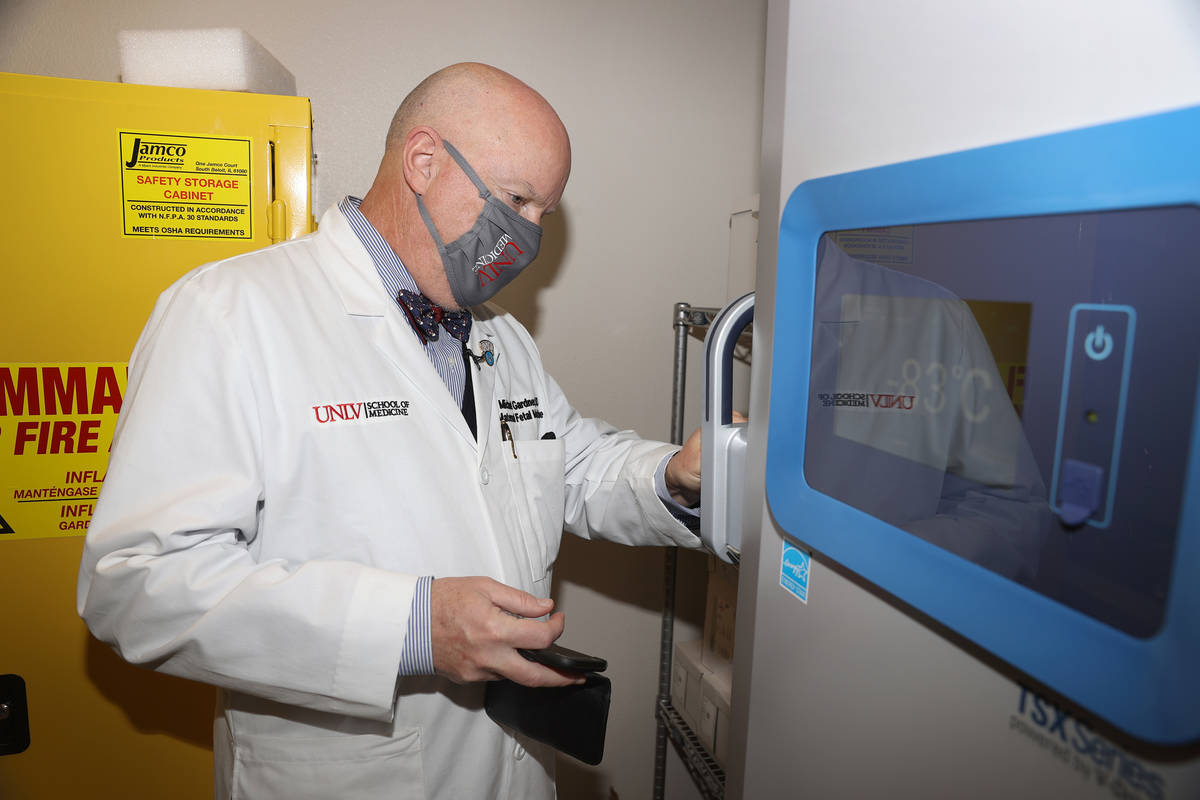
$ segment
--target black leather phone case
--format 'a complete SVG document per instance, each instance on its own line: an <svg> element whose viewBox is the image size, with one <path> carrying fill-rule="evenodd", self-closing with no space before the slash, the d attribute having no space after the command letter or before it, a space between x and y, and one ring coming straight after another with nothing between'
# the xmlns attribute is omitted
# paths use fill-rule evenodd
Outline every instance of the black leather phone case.
<svg viewBox="0 0 1200 800"><path fill-rule="evenodd" d="M490 681L486 689L485 708L491 719L537 741L548 745L587 764L596 765L602 761L611 692L611 681L606 677L589 672L584 684L561 687L530 688L507 680Z"/></svg>

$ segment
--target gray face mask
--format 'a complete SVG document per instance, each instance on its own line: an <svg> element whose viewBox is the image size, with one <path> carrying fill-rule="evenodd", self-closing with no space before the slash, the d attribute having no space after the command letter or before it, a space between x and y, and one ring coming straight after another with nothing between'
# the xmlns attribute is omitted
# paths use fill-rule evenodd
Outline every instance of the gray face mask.
<svg viewBox="0 0 1200 800"><path fill-rule="evenodd" d="M473 227L453 242L444 245L421 198L417 195L418 208L440 254L452 292L457 303L464 308L485 302L516 277L518 273L532 262L537 255L542 231L541 226L531 222L493 196L456 148L443 139L447 151L477 188L485 204Z"/></svg>

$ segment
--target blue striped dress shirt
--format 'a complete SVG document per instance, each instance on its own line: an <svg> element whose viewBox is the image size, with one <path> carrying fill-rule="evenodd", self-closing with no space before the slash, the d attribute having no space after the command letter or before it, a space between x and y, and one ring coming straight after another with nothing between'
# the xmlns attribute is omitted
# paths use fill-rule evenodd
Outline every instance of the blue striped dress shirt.
<svg viewBox="0 0 1200 800"><path fill-rule="evenodd" d="M339 202L339 208L373 261L380 278L391 297L395 299L402 288L419 293L417 285L399 258L379 233L359 211L360 198L349 196ZM431 630L430 593L433 576L421 576L418 581L410 612L409 622L402 651L399 674L405 676L434 674ZM424 343L425 351L457 403L461 408L466 378L461 343L449 335Z"/></svg>

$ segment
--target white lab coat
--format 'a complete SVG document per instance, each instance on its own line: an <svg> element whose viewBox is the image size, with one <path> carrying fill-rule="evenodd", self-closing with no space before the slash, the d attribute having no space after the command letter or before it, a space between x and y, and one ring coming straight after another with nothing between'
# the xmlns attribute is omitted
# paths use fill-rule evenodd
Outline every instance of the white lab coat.
<svg viewBox="0 0 1200 800"><path fill-rule="evenodd" d="M654 491L652 472L671 448L577 415L547 373L526 330L497 308L477 309L469 346L479 354L481 339L493 342L496 364L473 367L478 443L344 217L335 207L312 236L198 268L163 293L133 354L128 388L105 485L87 536L78 587L78 609L93 632L132 662L221 687L214 733L216 796L239 798L552 798L553 752L503 731L482 712L483 684L459 686L437 677L396 678L417 576L483 575L545 597L562 530L628 543L696 546L698 539L670 515ZM501 414L507 414L516 444L501 439Z"/></svg>

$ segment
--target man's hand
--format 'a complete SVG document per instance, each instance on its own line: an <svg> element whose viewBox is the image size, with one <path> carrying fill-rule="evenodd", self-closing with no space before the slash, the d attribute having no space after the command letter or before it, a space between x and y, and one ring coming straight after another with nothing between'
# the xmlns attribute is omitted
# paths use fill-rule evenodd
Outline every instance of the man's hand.
<svg viewBox="0 0 1200 800"><path fill-rule="evenodd" d="M430 602L433 655L435 671L457 683L463 683L505 678L529 686L560 686L583 682L583 677L576 673L561 672L527 660L515 648L538 649L549 646L562 634L565 625L563 613L555 613L546 620L533 619L551 612L553 600L540 598L485 577L461 578L439 578L432 581Z"/></svg>
<svg viewBox="0 0 1200 800"><path fill-rule="evenodd" d="M667 488L674 500L681 505L694 508L700 501L701 473L702 455L701 430L697 429L686 441L680 451L675 454L666 465L664 477ZM731 420L735 423L745 422L748 418L733 410Z"/></svg>

